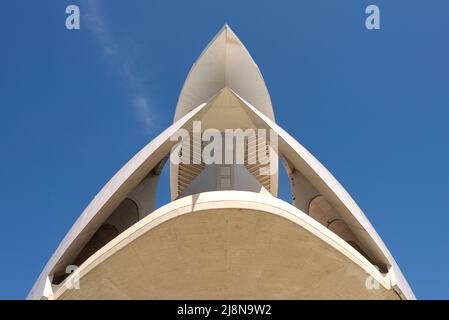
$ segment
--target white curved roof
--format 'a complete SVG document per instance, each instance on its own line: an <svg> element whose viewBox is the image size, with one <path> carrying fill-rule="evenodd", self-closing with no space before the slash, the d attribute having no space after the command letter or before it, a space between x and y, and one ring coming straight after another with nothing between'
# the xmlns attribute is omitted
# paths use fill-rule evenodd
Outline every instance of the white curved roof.
<svg viewBox="0 0 449 320"><path fill-rule="evenodd" d="M270 97L263 78L258 67L243 44L234 33L228 25L225 25L209 44L192 67L185 81L178 100L174 121L175 122L194 108L217 94L221 89L226 87L230 88L244 98L270 119L274 121L274 115Z"/></svg>
<svg viewBox="0 0 449 320"><path fill-rule="evenodd" d="M184 127L193 120L201 118L213 104L202 104L162 133L145 147L122 168L108 183L92 201L68 233L50 260L27 298L36 299L42 297L49 276L59 267L70 264L71 257L81 248L112 211L116 204L120 203L128 192L132 190L138 182L142 178L157 164L176 142L169 139L172 133L178 129ZM364 214L347 192L325 168L297 141L254 107L236 95L242 102L242 106L254 120L263 126L273 129L279 136L279 151L283 154L310 179L316 182L317 187L321 193L341 207L347 221L351 228L363 241L371 253L379 259L388 263L392 267L389 271L391 285L408 299L414 299L413 293L392 256ZM273 197L271 201L282 202Z"/></svg>
<svg viewBox="0 0 449 320"><path fill-rule="evenodd" d="M389 271L391 285L409 299L413 299L414 295L390 253L364 214L347 192L327 170L297 141L275 123L270 98L259 70L245 48L228 26L225 26L205 50L191 70L182 90L177 106L174 124L158 136L129 161L108 183L91 202L63 240L43 271L29 295L33 299L42 297L49 278L55 271L68 265L89 239L130 191L170 152L171 148L176 142L169 139L180 128L188 128L192 121L204 118L210 110L217 107L212 98L231 92L241 103L241 108L258 127L271 129L279 136L279 151L314 184L318 191L333 203L341 212L345 221L362 242L371 256L391 267ZM350 254L355 254L358 261L367 262L346 244L338 240L348 249ZM282 203L282 201L271 197L269 202ZM320 227L326 235L330 232ZM262 203L264 198L258 198Z"/></svg>
<svg viewBox="0 0 449 320"><path fill-rule="evenodd" d="M324 299L329 298L328 292L332 291L335 297L347 299L400 299L393 289L389 274L383 275L362 255L345 241L321 224L292 205L268 195L242 191L213 191L185 197L172 202L160 208L119 235L94 254L60 285L55 290L54 299L240 299L244 298L259 299ZM370 290L365 285L368 274L380 284L376 290ZM71 283L75 277L80 279L80 290L68 290L66 283Z"/></svg>

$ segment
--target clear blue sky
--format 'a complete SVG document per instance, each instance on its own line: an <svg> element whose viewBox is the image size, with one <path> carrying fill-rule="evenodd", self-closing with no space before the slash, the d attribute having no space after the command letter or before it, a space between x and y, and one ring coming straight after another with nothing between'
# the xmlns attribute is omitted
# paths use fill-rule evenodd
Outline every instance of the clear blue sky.
<svg viewBox="0 0 449 320"><path fill-rule="evenodd" d="M179 92L192 63L223 24L228 23L248 48L262 71L272 98L277 122L301 142L332 172L359 204L391 251L418 298L449 298L449 243L448 236L449 214L449 1L315 1L257 1L256 7L248 1L89 1L45 1L1 0L0 5L0 227L0 298L24 298L48 259L75 220L94 196L121 166L171 122ZM365 6L376 3L381 9L381 30L369 31L364 28ZM65 6L76 3L81 8L81 31L65 30ZM162 183L160 204L168 200L168 183ZM282 187L280 196L287 198L287 188Z"/></svg>

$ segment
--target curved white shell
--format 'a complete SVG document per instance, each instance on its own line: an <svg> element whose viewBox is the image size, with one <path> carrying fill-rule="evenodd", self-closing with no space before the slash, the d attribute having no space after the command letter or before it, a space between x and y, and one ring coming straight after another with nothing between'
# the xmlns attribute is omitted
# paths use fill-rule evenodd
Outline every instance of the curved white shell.
<svg viewBox="0 0 449 320"><path fill-rule="evenodd" d="M194 108L217 94L223 88L228 87L241 96L272 120L274 120L274 115L270 97L263 78L258 67L243 44L234 33L228 25L225 25L204 50L192 67L185 81L178 100L174 121L175 122Z"/></svg>

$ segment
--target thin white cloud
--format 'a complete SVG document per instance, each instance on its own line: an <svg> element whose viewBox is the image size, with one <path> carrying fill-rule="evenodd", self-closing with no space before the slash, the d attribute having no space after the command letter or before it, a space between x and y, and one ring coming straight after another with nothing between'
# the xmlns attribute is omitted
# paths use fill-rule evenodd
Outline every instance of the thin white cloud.
<svg viewBox="0 0 449 320"><path fill-rule="evenodd" d="M86 0L81 10L82 20L81 24L85 23L85 25L92 33L102 53L109 63L117 68L117 73L126 86L130 99L130 104L139 121L148 135L154 128L153 120L152 122L150 101L145 89L143 81L135 71L134 65L130 56L123 48L108 26L102 10L97 0Z"/></svg>

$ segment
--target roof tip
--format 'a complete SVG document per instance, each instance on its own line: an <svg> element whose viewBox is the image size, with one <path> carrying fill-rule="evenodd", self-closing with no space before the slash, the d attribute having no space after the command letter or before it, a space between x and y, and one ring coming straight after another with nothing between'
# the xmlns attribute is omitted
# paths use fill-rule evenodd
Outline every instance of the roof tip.
<svg viewBox="0 0 449 320"><path fill-rule="evenodd" d="M230 30L232 33L232 30L228 23L225 23L223 27L222 26L222 31L226 31Z"/></svg>

